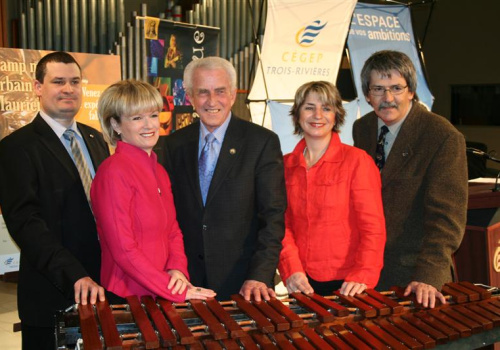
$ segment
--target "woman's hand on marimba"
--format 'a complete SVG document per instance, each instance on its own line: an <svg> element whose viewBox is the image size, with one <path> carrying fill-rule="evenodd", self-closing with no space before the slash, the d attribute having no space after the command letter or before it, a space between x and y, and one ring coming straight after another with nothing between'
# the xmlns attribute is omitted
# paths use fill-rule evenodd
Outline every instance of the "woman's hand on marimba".
<svg viewBox="0 0 500 350"><path fill-rule="evenodd" d="M286 285L288 293L301 292L306 294L310 294L314 293L314 290L310 284L309 283L306 274L302 272L296 272L288 277L286 281Z"/></svg>
<svg viewBox="0 0 500 350"><path fill-rule="evenodd" d="M343 283L339 291L340 291L341 294L351 296L362 293L367 288L367 284L351 281L349 282L343 282Z"/></svg>
<svg viewBox="0 0 500 350"><path fill-rule="evenodd" d="M216 294L213 290L199 287L196 287L189 283L187 287L186 300L194 299L198 299L205 300L209 298L212 298L216 296Z"/></svg>
<svg viewBox="0 0 500 350"><path fill-rule="evenodd" d="M166 272L171 276L169 283L167 287L171 292L173 294L182 294L184 291L188 286L190 284L185 275L180 271L175 269L171 269Z"/></svg>
<svg viewBox="0 0 500 350"><path fill-rule="evenodd" d="M413 281L406 287L404 295L407 296L412 292L415 293L416 298L417 302L421 304L426 307L434 308L436 303L437 298L442 304L446 304L446 300L442 293L439 292L434 286L421 282Z"/></svg>
<svg viewBox="0 0 500 350"><path fill-rule="evenodd" d="M100 301L105 301L105 293L104 288L99 285L89 277L83 277L75 282L74 287L75 303L85 305L87 304L87 300L91 304L95 304L98 297Z"/></svg>

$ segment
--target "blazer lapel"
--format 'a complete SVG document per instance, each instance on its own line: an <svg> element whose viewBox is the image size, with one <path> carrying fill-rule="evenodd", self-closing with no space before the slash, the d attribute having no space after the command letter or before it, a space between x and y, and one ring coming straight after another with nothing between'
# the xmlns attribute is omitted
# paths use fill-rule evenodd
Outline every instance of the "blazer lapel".
<svg viewBox="0 0 500 350"><path fill-rule="evenodd" d="M383 187L390 182L414 155L414 150L415 136L419 133L415 131L418 129L417 118L415 118L414 107L413 107L400 129L381 174L382 182Z"/></svg>
<svg viewBox="0 0 500 350"><path fill-rule="evenodd" d="M89 152L90 157L92 161L95 172L97 172L97 169L106 156L102 153L102 149L97 142L96 135L92 132L84 128L82 128L80 123L77 123L77 126L83 138Z"/></svg>
<svg viewBox="0 0 500 350"><path fill-rule="evenodd" d="M40 136L40 141L54 156L62 165L74 179L79 179L79 175L74 163L61 141L47 123L43 119L40 115L36 115L38 116L31 122L34 124L35 130Z"/></svg>
<svg viewBox="0 0 500 350"><path fill-rule="evenodd" d="M366 142L367 147L363 147L361 148L366 149L368 154L374 159L375 159L376 153L376 148L378 136L378 117L375 115L369 118L368 121L368 133L369 133L366 137L364 142Z"/></svg>
<svg viewBox="0 0 500 350"><path fill-rule="evenodd" d="M199 134L199 130L200 126L198 121L197 127L190 127L190 132L186 134L187 142L184 144L182 152L183 154L183 160L185 163L186 175L189 180L190 185L192 190L196 197L199 203L200 207L203 207L203 203L199 181L198 160Z"/></svg>
<svg viewBox="0 0 500 350"><path fill-rule="evenodd" d="M244 139L242 126L239 120L233 115L227 129L217 162L216 168L210 184L205 206L209 204L210 201L222 184L228 173L240 156L242 152L244 144Z"/></svg>

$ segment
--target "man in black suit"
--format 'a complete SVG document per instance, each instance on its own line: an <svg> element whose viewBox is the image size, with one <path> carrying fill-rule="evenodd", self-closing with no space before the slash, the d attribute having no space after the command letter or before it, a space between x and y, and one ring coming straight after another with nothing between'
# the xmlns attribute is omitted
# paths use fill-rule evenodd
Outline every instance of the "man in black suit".
<svg viewBox="0 0 500 350"><path fill-rule="evenodd" d="M200 120L161 140L161 151L165 155L159 158L171 176L178 221L183 232L190 276L192 284L216 290L218 299L223 300L238 292L248 300L253 296L257 301L274 295L273 280L281 249L281 241L284 235L284 214L286 206L283 163L278 136L271 131L232 115L231 108L236 98L236 73L233 66L225 60L215 56L193 61L186 68L184 74L184 85Z"/></svg>
<svg viewBox="0 0 500 350"><path fill-rule="evenodd" d="M95 223L80 173L83 164L92 178L99 164L110 154L101 134L97 130L76 122L74 118L80 108L82 99L82 80L80 67L71 55L64 52L54 52L43 57L37 65L34 89L40 101L40 111L33 121L0 141L0 204L8 230L21 251L18 291L18 305L22 328L23 349L55 349L54 325L56 310L62 310L75 303L95 303L97 298L104 300L104 289L99 286L100 260L100 250ZM74 131L75 142L79 145L80 157L76 156L72 150L71 141L66 139L68 128ZM80 170L77 166L75 158L81 161Z"/></svg>

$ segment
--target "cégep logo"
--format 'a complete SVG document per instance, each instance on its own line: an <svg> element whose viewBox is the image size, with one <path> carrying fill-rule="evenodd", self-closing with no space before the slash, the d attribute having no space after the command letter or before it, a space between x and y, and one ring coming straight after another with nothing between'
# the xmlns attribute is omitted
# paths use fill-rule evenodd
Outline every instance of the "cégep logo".
<svg viewBox="0 0 500 350"><path fill-rule="evenodd" d="M328 22L322 24L321 20L315 20L309 25L300 29L297 33L295 39L298 45L302 47L312 47L315 43L314 41L319 34L321 33L322 29L326 26Z"/></svg>

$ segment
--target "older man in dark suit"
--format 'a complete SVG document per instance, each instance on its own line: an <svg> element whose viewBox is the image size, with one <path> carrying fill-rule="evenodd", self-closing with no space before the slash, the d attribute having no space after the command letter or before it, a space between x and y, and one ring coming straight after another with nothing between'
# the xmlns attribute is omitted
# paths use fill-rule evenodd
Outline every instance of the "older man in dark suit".
<svg viewBox="0 0 500 350"><path fill-rule="evenodd" d="M236 73L233 66L225 60L215 56L193 61L185 68L184 84L191 101L201 121L184 128L163 139L161 146L164 157L160 160L170 174L179 224L183 232L189 272L192 283L215 290L219 300L228 299L231 294L241 293L247 300L252 296L257 300L275 295L271 288L281 249L281 241L284 235L284 215L286 204L283 163L278 137L272 132L259 126L239 119L230 112L236 97Z"/></svg>
<svg viewBox="0 0 500 350"><path fill-rule="evenodd" d="M452 280L452 255L460 245L465 230L467 199L467 169L464 137L445 119L426 110L418 101L416 94L417 81L415 68L408 56L397 51L381 51L375 53L366 61L361 73L362 86L365 98L375 110L355 122L353 132L355 146L362 148L374 158L381 171L383 201L387 230L387 240L384 258L384 265L378 285L378 289L386 289L393 285L406 286L406 294L415 293L419 302L426 306L434 307L436 298L445 303L443 295L439 291L443 284Z"/></svg>
<svg viewBox="0 0 500 350"><path fill-rule="evenodd" d="M97 298L104 299L104 289L98 285L100 269L100 250L94 218L90 207L88 193L90 182L98 166L110 153L101 135L97 130L76 122L74 118L80 108L82 97L81 69L72 56L64 52L57 52L46 55L37 64L34 90L40 100L41 111L32 122L3 139L0 143L0 204L8 230L21 251L18 291L18 305L22 328L22 349L55 349L55 312L76 303L95 303Z"/></svg>

